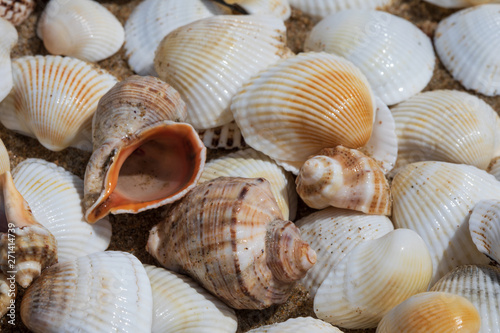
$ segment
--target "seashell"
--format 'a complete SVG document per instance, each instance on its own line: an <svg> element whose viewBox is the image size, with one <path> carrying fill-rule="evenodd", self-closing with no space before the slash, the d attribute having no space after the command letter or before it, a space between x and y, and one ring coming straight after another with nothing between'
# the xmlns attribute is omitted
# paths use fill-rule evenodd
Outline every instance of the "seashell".
<svg viewBox="0 0 500 333"><path fill-rule="evenodd" d="M151 332L166 333L200 333L205 332L234 333L237 329L237 319L234 310L230 308L215 297L202 288L190 278L161 268L149 265L144 265L146 271L150 280L153 298L153 320Z"/></svg>
<svg viewBox="0 0 500 333"><path fill-rule="evenodd" d="M469 228L472 240L482 254L483 253L500 264L500 200L484 200L478 202L473 209L469 221Z"/></svg>
<svg viewBox="0 0 500 333"><path fill-rule="evenodd" d="M296 225L300 230L302 235L302 239L307 242L318 255L316 264L307 272L301 282L309 291L311 299L315 297L317 290L330 271L352 250L363 241L380 238L394 229L391 221L386 216L378 215L368 215L358 212L329 207L325 209L311 214L296 221Z"/></svg>
<svg viewBox="0 0 500 333"><path fill-rule="evenodd" d="M0 102L8 95L12 88L13 84L12 72L11 65L11 59L10 54L12 49L17 43L18 39L18 35L17 31L11 23L5 19L0 16L0 31L2 31L2 35L0 37Z"/></svg>
<svg viewBox="0 0 500 333"><path fill-rule="evenodd" d="M214 15L231 14L229 9L210 0L185 0L181 2L173 0L144 0L135 8L125 24L125 48L129 66L138 74L143 76L150 75L156 76L154 65L154 61L155 51L162 40L167 34L175 29L203 18L209 17Z"/></svg>
<svg viewBox="0 0 500 333"><path fill-rule="evenodd" d="M342 145L348 148L358 148L364 146L370 138L373 126L375 102L368 82L364 76L351 62L332 54L308 52L300 54L294 57L283 60L263 71L246 83L234 97L231 106L236 122L241 130L247 144L271 157L287 170L297 174L303 163L312 155L316 154L323 148L329 148Z"/></svg>
<svg viewBox="0 0 500 333"><path fill-rule="evenodd" d="M58 247L58 258L59 262L70 260L92 253L103 251L108 247L111 237L111 225L106 218L92 225L87 223L84 218L82 206L83 192L83 181L75 175L52 163L38 159L27 159L16 166L13 172L14 184L29 205L36 220L49 230L55 237Z"/></svg>
<svg viewBox="0 0 500 333"><path fill-rule="evenodd" d="M219 15L199 20L179 28L168 34L159 45L155 58L155 69L161 79L169 83L178 90L187 105L188 115L187 121L197 129L205 129L226 124L233 119L229 106L232 97L242 85L261 70L276 62L281 58L289 55L286 45L286 29L283 21L275 17L266 15Z"/></svg>
<svg viewBox="0 0 500 333"><path fill-rule="evenodd" d="M348 9L378 9L390 5L394 0L352 0L348 1L342 0L289 0L291 6L296 8L307 14L322 17L324 17L334 13Z"/></svg>
<svg viewBox="0 0 500 333"><path fill-rule="evenodd" d="M8 152L2 140L0 138L0 175L8 171L10 171L10 160Z"/></svg>
<svg viewBox="0 0 500 333"><path fill-rule="evenodd" d="M34 9L36 5L36 0L0 0L0 17L9 21L15 26L19 25L31 14Z"/></svg>
<svg viewBox="0 0 500 333"><path fill-rule="evenodd" d="M85 217L88 222L93 223L108 214L136 213L170 203L180 198L196 185L204 166L206 154L206 149L191 125L179 122L186 117L185 105L176 90L167 84L153 77L131 76L113 87L99 102L98 108L93 119L93 140L94 150L86 169L84 183L84 201Z"/></svg>
<svg viewBox="0 0 500 333"><path fill-rule="evenodd" d="M425 1L432 4L442 7L449 8L457 8L474 6L489 3L500 3L500 1L498 0L423 0Z"/></svg>
<svg viewBox="0 0 500 333"><path fill-rule="evenodd" d="M46 148L55 151L59 151L71 146L87 150L91 150L91 119L96 109L99 100L116 82L116 78L95 66L74 58L65 58L57 56L26 56L14 60L12 64L14 87L9 95L0 105L0 120L5 127L14 131L37 138Z"/></svg>
<svg viewBox="0 0 500 333"><path fill-rule="evenodd" d="M46 270L42 274L25 293L21 305L21 320L33 333L42 332L151 332L152 318L152 293L148 277L144 268L138 259L129 253L113 251L95 253L55 265Z"/></svg>
<svg viewBox="0 0 500 333"><path fill-rule="evenodd" d="M466 332L475 333L479 332L481 321L478 311L470 301L463 297L449 293L439 292L427 292L414 295L395 307L383 317L377 328L377 333L388 333L399 332L403 333L432 332Z"/></svg>
<svg viewBox="0 0 500 333"><path fill-rule="evenodd" d="M334 325L351 329L369 328L376 327L382 317L398 304L415 294L426 291L432 276L432 263L430 255L424 242L418 234L411 230L403 229L396 229L377 239L364 241L359 244L342 259L330 272L317 291L314 301L314 310L318 318L322 319Z"/></svg>
<svg viewBox="0 0 500 333"><path fill-rule="evenodd" d="M189 192L184 198L170 206L162 221L151 229L146 249L167 269L186 273L231 307L239 309L261 309L274 304L283 303L288 297L295 282L304 276L316 261L316 253L301 239L299 229L290 221L285 221L271 191L269 182L262 178L249 179L243 178L220 177L214 180L202 183Z"/></svg>
<svg viewBox="0 0 500 333"><path fill-rule="evenodd" d="M422 237L431 253L434 271L433 276L433 283L454 267L468 263L486 264L490 261L478 251L471 238L469 228L469 219L470 213L474 207L480 200L491 199L500 199L500 183L495 178L484 171L471 166L439 162L419 162L402 167L393 180L391 190L393 197L393 211L392 220L396 228L408 228L414 230Z"/></svg>
<svg viewBox="0 0 500 333"><path fill-rule="evenodd" d="M500 325L500 269L497 267L482 265L463 265L452 270L439 280L430 290L451 293L464 297L470 301L477 309L481 318L481 324L480 333L497 332Z"/></svg>
<svg viewBox="0 0 500 333"><path fill-rule="evenodd" d="M366 76L375 94L387 105L393 105L403 101L423 90L429 82L432 76L436 59L431 40L416 26L403 18L384 12L372 10L353 9L340 11L325 18L315 25L305 42L304 47L306 51L323 51L344 57L358 67Z"/></svg>
<svg viewBox="0 0 500 333"><path fill-rule="evenodd" d="M13 313L15 319L15 305L12 305L13 301L14 303L17 291L17 287L15 281L15 279L0 272L0 319L8 312Z"/></svg>
<svg viewBox="0 0 500 333"><path fill-rule="evenodd" d="M498 146L496 141L498 137L496 124L499 118L496 112L486 103L477 97L464 92L449 90L436 90L423 93L413 97L393 108L392 112L396 123L396 131L398 138L398 153L397 168L414 162L431 160L473 165L482 169L486 169L492 159L497 153Z"/></svg>
<svg viewBox="0 0 500 333"><path fill-rule="evenodd" d="M296 179L296 186L297 192L304 202L311 208L320 209L330 206L360 211L368 214L385 215L391 216L392 202L389 183L379 165L372 159L355 149L349 149L342 146L323 149L315 156L307 160L302 166Z"/></svg>
<svg viewBox="0 0 500 333"><path fill-rule="evenodd" d="M27 203L15 187L12 178L11 173L8 171L0 175L0 189L1 213L3 217L0 229L0 266L2 271L9 276L14 275L16 282L24 288L27 288L35 278L39 276L42 270L57 262L57 246L56 239L46 228L36 221ZM15 258L14 262L11 258Z"/></svg>
<svg viewBox="0 0 500 333"><path fill-rule="evenodd" d="M230 5L236 5L240 7L245 10L249 14L259 14L261 15L270 14L278 17L285 21L289 19L291 15L291 8L288 0L224 0L223 2Z"/></svg>
<svg viewBox="0 0 500 333"><path fill-rule="evenodd" d="M500 95L500 72L494 69L500 67L500 61L497 56L500 51L500 9L500 4L490 4L475 7L457 12L442 20L438 25L435 33L434 44L438 55L442 63L451 74L454 79L458 81L466 88L488 96Z"/></svg>
<svg viewBox="0 0 500 333"><path fill-rule="evenodd" d="M238 151L213 160L206 164L199 181L199 183L221 177L265 178L269 181L273 195L276 200L285 220L294 220L297 208L297 194L295 190L295 183L293 178L290 174L286 172L267 156L250 148Z"/></svg>
<svg viewBox="0 0 500 333"><path fill-rule="evenodd" d="M496 156L498 157L493 158L488 167L487 171L494 176L498 180L500 180L500 156Z"/></svg>
<svg viewBox="0 0 500 333"><path fill-rule="evenodd" d="M244 141L243 137L240 130L236 124L234 120L226 124L218 127L207 129L197 130L198 133L205 146L210 149L218 149L220 148L225 149L246 148L247 146Z"/></svg>
<svg viewBox="0 0 500 333"><path fill-rule="evenodd" d="M249 331L246 333L314 333L337 333L342 331L328 323L321 320L310 317L299 317L289 319L284 322L263 326Z"/></svg>

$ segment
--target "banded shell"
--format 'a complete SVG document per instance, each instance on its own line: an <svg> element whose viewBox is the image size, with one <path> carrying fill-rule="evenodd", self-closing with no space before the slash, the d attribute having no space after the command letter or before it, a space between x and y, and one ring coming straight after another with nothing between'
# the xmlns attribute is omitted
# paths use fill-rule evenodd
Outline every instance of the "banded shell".
<svg viewBox="0 0 500 333"><path fill-rule="evenodd" d="M302 239L308 243L317 254L317 262L305 275L301 282L309 291L311 299L315 297L317 290L332 269L352 250L360 243L369 240L380 238L394 229L391 221L386 216L376 215L368 215L358 212L334 208L331 207L311 214L296 221L296 225L300 230L302 235Z"/></svg>
<svg viewBox="0 0 500 333"><path fill-rule="evenodd" d="M109 57L116 53L121 47L124 41L124 30L121 24L116 17L103 6L96 1L88 0L51 0L46 6L38 22L37 29L37 36L42 39L45 47L51 54L69 56L92 62L100 61Z"/></svg>
<svg viewBox="0 0 500 333"><path fill-rule="evenodd" d="M216 159L212 160L206 164L199 181L199 183L221 177L265 178L269 181L273 195L276 200L285 220L294 220L297 208L297 194L295 190L295 184L292 176L286 172L267 156L250 148L237 151Z"/></svg>
<svg viewBox="0 0 500 333"><path fill-rule="evenodd" d="M213 128L201 130L197 130L198 133L205 146L210 149L217 149L221 148L223 149L246 148L247 146L244 141L243 137L240 130L236 124L234 120L230 122L221 126Z"/></svg>
<svg viewBox="0 0 500 333"><path fill-rule="evenodd" d="M17 291L17 287L14 278L10 278L6 275L0 272L0 319L9 311L9 318L15 318L15 302L14 304Z"/></svg>
<svg viewBox="0 0 500 333"><path fill-rule="evenodd" d="M188 115L187 121L197 129L205 129L226 124L233 119L229 106L232 97L242 85L261 70L276 62L283 57L289 55L289 50L286 46L286 29L282 20L272 16L264 15L219 15L199 20L179 28L168 34L162 41L158 47L155 58L155 69L161 79L169 83L178 90L187 105Z"/></svg>
<svg viewBox="0 0 500 333"><path fill-rule="evenodd" d="M368 214L385 215L391 216L392 202L389 183L379 165L372 159L355 149L349 149L342 146L338 146L334 148L323 148L317 155L307 160L302 166L296 179L296 186L297 192L304 202L310 207L320 209L330 206L360 211Z"/></svg>
<svg viewBox="0 0 500 333"><path fill-rule="evenodd" d="M347 1L343 0L289 0L291 6L299 9L307 14L317 16L324 17L333 13L349 9L375 9L382 8L391 4L394 0L351 0Z"/></svg>
<svg viewBox="0 0 500 333"><path fill-rule="evenodd" d="M449 8L457 8L474 6L489 3L500 3L500 1L498 0L423 0L425 1L432 4L442 7Z"/></svg>
<svg viewBox="0 0 500 333"><path fill-rule="evenodd" d="M496 70L500 67L498 55L500 51L500 4L491 4L478 6L455 13L441 21L438 25L435 33L434 44L438 55L444 65L454 78L466 88L488 96L500 95L500 71Z"/></svg>
<svg viewBox="0 0 500 333"><path fill-rule="evenodd" d="M224 0L225 3L231 5L237 5L245 10L249 14L258 14L263 15L270 14L278 17L285 21L290 18L291 12L291 8L288 0Z"/></svg>
<svg viewBox="0 0 500 333"><path fill-rule="evenodd" d="M36 5L36 0L0 0L0 18L3 18L11 22L15 26L19 25L31 14L34 9Z"/></svg>
<svg viewBox="0 0 500 333"><path fill-rule="evenodd" d="M416 26L403 18L384 12L372 10L352 10L342 10L325 18L315 25L305 42L304 49L310 51L334 53L347 59L359 68L366 76L375 94L387 105L393 105L403 101L423 90L432 77L436 59L431 40Z"/></svg>
<svg viewBox="0 0 500 333"><path fill-rule="evenodd" d="M237 319L234 311L215 297L202 288L190 278L161 268L149 265L144 265L146 271L150 280L153 298L153 319L151 333L210 333L214 332L227 333L232 333L236 332L237 326Z"/></svg>
<svg viewBox="0 0 500 333"><path fill-rule="evenodd" d="M18 35L17 31L12 24L8 21L0 17L0 31L2 31L2 35L0 37L0 102L8 95L11 90L13 86L11 58L10 54L12 49L17 43L18 39Z"/></svg>
<svg viewBox="0 0 500 333"><path fill-rule="evenodd" d="M242 178L222 177L200 184L179 201L170 205L161 222L151 229L146 250L168 269L187 273L204 287L231 307L241 309L260 309L286 301L295 282L304 276L316 261L316 255L309 245L300 238L300 232L291 221L284 221L280 210L272 194L268 180L261 178L250 179Z"/></svg>
<svg viewBox="0 0 500 333"><path fill-rule="evenodd" d="M479 201L473 208L469 221L469 228L473 242L477 246L478 250L497 262L500 263L500 200L485 200L483 201Z"/></svg>
<svg viewBox="0 0 500 333"><path fill-rule="evenodd" d="M413 231L405 229L396 229L377 239L362 242L344 257L330 272L317 291L314 301L314 311L319 318L338 326L353 329L369 328L376 327L384 315L389 312L392 308L413 295L427 290L432 274L432 261L424 241Z"/></svg>
<svg viewBox="0 0 500 333"><path fill-rule="evenodd" d="M481 318L481 324L480 333L497 332L500 325L500 269L497 267L482 265L465 265L456 268L440 279L430 290L451 293L464 297L470 301L477 309Z"/></svg>
<svg viewBox="0 0 500 333"><path fill-rule="evenodd" d="M393 212L392 219L395 227L412 229L420 235L427 245L431 253L434 270L433 277L433 283L454 267L468 263L485 264L489 262L486 256L479 252L472 241L469 229L469 222L470 212L479 201L487 199L500 199L500 183L491 175L472 166L438 162L419 162L402 167L393 180L391 190L393 197Z"/></svg>
<svg viewBox="0 0 500 333"><path fill-rule="evenodd" d="M98 108L93 119L93 140L94 150L86 169L84 183L84 201L85 217L88 222L93 223L108 214L135 213L161 206L179 199L195 186L203 170L206 154L206 150L198 135L191 125L181 122L186 116L185 105L177 91L161 80L151 77L131 76L113 87L99 102Z"/></svg>
<svg viewBox="0 0 500 333"><path fill-rule="evenodd" d="M370 138L373 126L375 103L369 84L365 77L351 62L332 54L308 52L300 54L294 57L283 60L263 71L244 85L232 100L231 109L248 145L264 153L274 159L287 170L297 174L303 163L312 155L316 154L323 148L329 148L343 145L348 148L358 148L364 146Z"/></svg>
<svg viewBox="0 0 500 333"><path fill-rule="evenodd" d="M111 331L147 333L151 332L152 318L152 294L149 279L143 266L138 259L129 253L112 251L95 253L52 266L43 273L24 294L21 305L21 318L24 324L33 332L113 332Z"/></svg>
<svg viewBox="0 0 500 333"><path fill-rule="evenodd" d="M388 333L399 332L403 333L452 332L476 333L480 331L481 321L478 311L470 301L463 297L449 293L439 292L426 292L412 296L394 308L383 317L377 328L377 333Z"/></svg>
<svg viewBox="0 0 500 333"><path fill-rule="evenodd" d="M310 317L299 317L289 319L284 322L263 326L249 331L246 333L314 333L341 333L342 331L328 323L321 320Z"/></svg>
<svg viewBox="0 0 500 333"><path fill-rule="evenodd" d="M59 151L71 146L86 150L91 150L91 120L99 100L116 82L116 78L95 66L74 58L55 56L26 56L13 60L12 65L14 84L11 94L0 104L0 120L5 127L25 135L36 137L48 150Z"/></svg>

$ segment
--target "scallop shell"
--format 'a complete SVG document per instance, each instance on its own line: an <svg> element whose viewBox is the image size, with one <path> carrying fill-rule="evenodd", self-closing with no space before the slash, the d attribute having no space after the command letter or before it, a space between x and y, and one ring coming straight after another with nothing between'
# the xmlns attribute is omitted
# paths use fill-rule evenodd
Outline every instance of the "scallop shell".
<svg viewBox="0 0 500 333"><path fill-rule="evenodd" d="M350 62L333 54L308 52L283 60L263 71L244 85L233 99L231 109L247 144L273 158L287 170L297 174L303 163L312 155L316 154L323 148L329 148L343 145L349 148L358 148L364 146L371 136L374 117L375 103L369 84L363 74Z"/></svg>
<svg viewBox="0 0 500 333"><path fill-rule="evenodd" d="M342 146L338 146L334 148L323 148L317 155L307 160L302 166L296 179L296 185L297 193L308 206L317 209L321 209L330 206L360 211L368 214L385 215L391 216L392 202L389 183L379 165L372 159L355 149L349 149Z"/></svg>
<svg viewBox="0 0 500 333"><path fill-rule="evenodd" d="M500 60L498 56L500 49L500 4L491 4L478 6L455 13L441 21L437 27L434 39L434 44L439 57L452 76L466 88L488 96L500 95Z"/></svg>
<svg viewBox="0 0 500 333"><path fill-rule="evenodd" d="M433 283L454 267L468 263L485 264L489 262L485 255L479 252L472 241L469 229L469 221L470 213L474 207L480 200L491 199L500 199L500 183L495 178L484 171L471 166L439 162L420 162L408 165L400 170L393 180L391 190L393 197L393 212L392 219L395 227L412 229L416 231L425 241L431 253L434 270Z"/></svg>
<svg viewBox="0 0 500 333"><path fill-rule="evenodd" d="M359 68L366 76L376 96L380 97L385 104L392 105L399 103L418 93L424 89L432 77L436 59L431 40L416 26L403 18L384 12L372 10L353 10L340 11L325 18L315 25L305 42L304 49L310 51L334 53L347 59Z"/></svg>
<svg viewBox="0 0 500 333"><path fill-rule="evenodd" d="M243 137L240 130L236 124L234 120L230 122L221 126L213 128L201 130L197 130L198 133L205 146L210 149L218 149L220 148L225 149L246 148L247 146L244 141Z"/></svg>
<svg viewBox="0 0 500 333"><path fill-rule="evenodd" d="M343 0L289 0L291 6L301 10L302 11L307 14L317 16L324 17L331 14L348 9L375 9L390 5L394 0L351 0L347 1Z"/></svg>
<svg viewBox="0 0 500 333"><path fill-rule="evenodd" d="M31 14L34 9L36 5L36 0L0 0L0 18L3 18L9 21L14 25L19 25Z"/></svg>
<svg viewBox="0 0 500 333"><path fill-rule="evenodd" d="M74 58L55 56L26 56L14 60L12 64L14 83L14 88L7 98L0 105L0 120L5 127L25 135L36 137L47 149L58 151L71 146L86 150L91 150L91 120L99 100L116 82L116 78L95 66Z"/></svg>
<svg viewBox="0 0 500 333"><path fill-rule="evenodd" d="M12 321L13 317L15 320L15 302L14 304L17 291L17 287L15 281L15 279L0 272L0 319L9 311L9 317Z"/></svg>
<svg viewBox="0 0 500 333"><path fill-rule="evenodd" d="M297 194L295 190L295 184L292 176L286 172L267 156L250 148L238 151L210 161L207 163L201 176L199 182L202 182L214 179L218 177L233 177L256 178L262 177L268 180L271 186L272 192L283 214L284 219L289 220L294 220L297 208Z"/></svg>
<svg viewBox="0 0 500 333"><path fill-rule="evenodd" d="M473 304L465 298L457 295L441 292L426 292L412 296L394 308L384 316L377 328L377 333L389 333L398 332L402 333L451 332L478 333L481 325L481 319L477 310Z"/></svg>
<svg viewBox="0 0 500 333"><path fill-rule="evenodd" d="M391 221L386 216L376 215L368 215L358 212L346 210L331 207L311 214L296 221L296 225L300 230L302 235L302 239L307 242L318 255L317 262L307 273L301 281L301 282L309 291L311 299L315 297L317 290L330 271L352 250L359 244L364 241L380 238L394 229Z"/></svg>
<svg viewBox="0 0 500 333"><path fill-rule="evenodd" d="M376 327L382 317L394 307L411 296L427 290L432 274L432 261L424 241L413 231L405 229L397 229L380 238L363 242L358 245L341 260L330 272L317 291L314 301L314 310L317 317L338 326L353 329L369 328Z"/></svg>
<svg viewBox="0 0 500 333"><path fill-rule="evenodd" d="M83 195L83 181L76 176L52 163L38 159L27 159L16 166L13 172L14 184L30 206L34 217L54 235L57 241L59 263L92 253L103 251L108 247L111 237L111 225L106 218L92 225L88 224L84 219L82 203Z"/></svg>
<svg viewBox="0 0 500 333"><path fill-rule="evenodd" d="M132 333L151 332L152 318L152 294L149 279L143 266L138 259L129 253L111 251L95 253L55 265L46 270L42 274L25 293L21 305L21 318L24 324L33 332L128 332Z"/></svg>
<svg viewBox="0 0 500 333"><path fill-rule="evenodd" d="M472 239L478 250L497 262L500 263L500 200L485 200L483 201L479 201L473 208L469 221L469 227Z"/></svg>
<svg viewBox="0 0 500 333"><path fill-rule="evenodd" d="M324 333L341 333L342 331L328 323L321 320L310 317L299 317L289 319L284 322L263 326L249 331L246 333Z"/></svg>
<svg viewBox="0 0 500 333"><path fill-rule="evenodd" d="M0 37L0 103L8 95L11 90L13 86L12 70L11 59L10 54L12 49L17 43L18 39L18 35L17 31L12 24L8 21L0 17L0 30L2 34Z"/></svg>
<svg viewBox="0 0 500 333"><path fill-rule="evenodd" d="M93 140L94 150L86 169L84 183L84 201L85 217L87 221L93 223L108 214L136 213L161 206L179 199L195 186L202 172L206 156L206 150L198 135L191 125L179 122L186 118L186 108L177 91L169 85L154 77L142 77L134 75L115 85L99 102L98 108L93 119Z"/></svg>
<svg viewBox="0 0 500 333"><path fill-rule="evenodd" d="M181 27L168 34L159 45L155 58L155 70L163 80L170 83L181 95L186 102L188 113L188 122L198 129L205 129L222 125L229 122L233 119L229 106L231 99L236 92L244 83L261 70L276 62L283 57L289 55L286 45L285 27L283 21L273 16L261 15L220 15L203 19Z"/></svg>
<svg viewBox="0 0 500 333"><path fill-rule="evenodd" d="M291 8L288 0L224 0L225 3L232 5L237 5L244 9L248 14L259 14L261 15L270 14L278 17L285 21L289 19L291 15Z"/></svg>
<svg viewBox="0 0 500 333"><path fill-rule="evenodd" d="M237 319L234 311L215 297L202 288L190 278L161 268L149 265L144 265L146 271L150 280L153 298L153 320L151 333L210 333L214 332L223 333L234 333L237 329Z"/></svg>
<svg viewBox="0 0 500 333"><path fill-rule="evenodd" d="M449 8L457 8L474 6L482 4L491 3L500 3L500 1L498 0L423 0L425 1L432 4L442 7Z"/></svg>
<svg viewBox="0 0 500 333"><path fill-rule="evenodd" d="M124 29L116 17L103 6L96 1L88 0L51 0L46 6L38 22L37 31L38 37L43 40L45 48L52 54L69 56L92 62L100 61L109 57L116 53L121 47L124 41Z"/></svg>
<svg viewBox="0 0 500 333"><path fill-rule="evenodd" d="M475 306L479 313L481 318L481 324L480 333L497 332L500 325L500 269L497 267L482 265L465 265L456 268L447 274L436 283L431 289L431 291L438 291L456 294L466 298Z"/></svg>
<svg viewBox="0 0 500 333"><path fill-rule="evenodd" d="M214 180L200 184L179 201L170 206L162 221L151 230L146 250L168 269L185 272L231 307L239 309L260 309L286 301L296 281L303 277L316 261L316 253L301 239L299 229L290 221L285 221L271 191L269 182L262 178L249 179L243 178L220 177Z"/></svg>

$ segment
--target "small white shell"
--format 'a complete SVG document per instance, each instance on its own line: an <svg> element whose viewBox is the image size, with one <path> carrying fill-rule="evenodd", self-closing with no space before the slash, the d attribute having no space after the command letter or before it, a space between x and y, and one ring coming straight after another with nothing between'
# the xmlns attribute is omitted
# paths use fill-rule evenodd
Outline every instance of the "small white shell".
<svg viewBox="0 0 500 333"><path fill-rule="evenodd" d="M333 13L348 9L377 9L388 5L394 1L392 0L289 0L292 7L295 7L307 14L317 16L324 17Z"/></svg>
<svg viewBox="0 0 500 333"><path fill-rule="evenodd" d="M233 5L237 5L241 7L250 14L270 14L278 17L285 21L289 18L291 14L291 10L290 5L288 0L224 0L225 3Z"/></svg>
<svg viewBox="0 0 500 333"><path fill-rule="evenodd" d="M236 124L234 120L230 122L221 126L213 128L201 130L197 130L198 133L205 146L210 149L220 149L218 148L227 149L244 148L248 146L244 143L244 139L239 128Z"/></svg>
<svg viewBox="0 0 500 333"><path fill-rule="evenodd" d="M13 84L12 72L11 63L11 55L10 57L11 50L17 43L18 39L18 35L17 31L11 23L4 18L0 17L0 31L2 32L0 38L0 102L8 95L12 88Z"/></svg>
<svg viewBox="0 0 500 333"><path fill-rule="evenodd" d="M449 8L457 8L474 6L489 3L500 3L500 0L423 0L425 1L432 4L442 7Z"/></svg>
<svg viewBox="0 0 500 333"><path fill-rule="evenodd" d="M15 282L15 279L11 278L9 280L8 276L0 272L0 319L8 312L13 315L9 315L9 319L13 317L15 319L15 303L15 299L17 291L17 286Z"/></svg>
<svg viewBox="0 0 500 333"><path fill-rule="evenodd" d="M284 322L263 326L246 332L249 333L338 333L342 331L328 323L321 320L310 317L300 317L288 319Z"/></svg>
<svg viewBox="0 0 500 333"><path fill-rule="evenodd" d="M469 227L472 239L478 250L494 260L498 263L500 263L500 200L485 200L477 203L472 211L469 221Z"/></svg>

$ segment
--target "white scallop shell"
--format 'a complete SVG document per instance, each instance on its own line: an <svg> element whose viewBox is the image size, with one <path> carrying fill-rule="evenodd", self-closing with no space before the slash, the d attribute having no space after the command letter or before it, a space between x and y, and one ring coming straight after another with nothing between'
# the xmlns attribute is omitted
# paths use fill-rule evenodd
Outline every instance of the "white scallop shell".
<svg viewBox="0 0 500 333"><path fill-rule="evenodd" d="M210 149L216 149L220 148L225 149L244 148L248 146L244 143L244 139L239 128L236 124L234 120L224 125L218 127L207 129L197 130L198 133L205 146Z"/></svg>
<svg viewBox="0 0 500 333"><path fill-rule="evenodd" d="M168 34L159 45L155 58L155 69L161 79L169 83L179 92L186 103L188 112L187 121L198 129L204 129L219 126L230 122L233 118L229 106L232 97L242 85L261 70L276 62L288 53L286 46L285 27L283 21L273 16L261 15L220 15L203 19L181 27Z"/></svg>
<svg viewBox="0 0 500 333"><path fill-rule="evenodd" d="M111 225L106 218L92 225L85 221L81 202L83 198L83 181L76 176L52 163L38 159L27 159L16 166L13 172L14 184L30 206L34 217L54 235L57 241L59 262L63 262L96 252L104 251L108 247L111 237Z"/></svg>
<svg viewBox="0 0 500 333"><path fill-rule="evenodd" d="M0 30L2 33L0 37L0 102L8 95L12 88L13 84L12 72L11 65L11 55L10 57L11 50L17 43L18 39L18 35L17 31L13 25L8 21L0 16Z"/></svg>
<svg viewBox="0 0 500 333"><path fill-rule="evenodd" d="M319 318L341 327L356 329L376 327L381 318L394 307L411 296L427 290L432 274L432 261L424 241L413 231L405 229L397 229L380 238L363 242L359 244L332 269L317 291L314 301L314 311Z"/></svg>
<svg viewBox="0 0 500 333"><path fill-rule="evenodd" d="M246 332L248 333L324 333L341 333L342 331L328 323L321 320L310 317L300 317L288 319L284 322L259 327Z"/></svg>
<svg viewBox="0 0 500 333"><path fill-rule="evenodd" d="M500 263L500 200L485 200L478 202L474 207L469 222L469 227L472 239L478 250L494 260L498 263Z"/></svg>
<svg viewBox="0 0 500 333"><path fill-rule="evenodd" d="M299 9L306 14L324 17L337 12L348 9L374 9L381 8L390 4L394 1L392 0L289 0L291 6Z"/></svg>
<svg viewBox="0 0 500 333"><path fill-rule="evenodd" d="M307 273L301 281L304 286L309 290L311 298L314 298L317 290L330 271L353 249L360 243L366 240L377 239L394 230L392 223L386 216L378 215L368 215L358 212L330 207L311 214L295 222L300 229L303 241L306 241L317 254L317 262Z"/></svg>
<svg viewBox="0 0 500 333"><path fill-rule="evenodd" d="M151 333L210 333L214 332L223 333L232 333L236 332L237 326L237 319L234 310L230 308L214 296L200 286L193 280L186 276L157 267L149 265L144 265L146 271L150 280L153 298L153 320Z"/></svg>
<svg viewBox="0 0 500 333"><path fill-rule="evenodd" d="M375 95L379 97L388 105L393 105L403 101L423 90L432 77L436 59L431 40L420 29L410 22L402 18L385 12L372 10L343 10L325 18L315 25L305 42L304 47L306 51L324 51L344 57L352 62L366 75Z"/></svg>
<svg viewBox="0 0 500 333"><path fill-rule="evenodd" d="M19 133L35 137L48 149L58 151L71 146L86 150L92 150L91 135L91 122L99 100L116 82L115 77L91 64L74 58L55 56L26 56L14 60L12 64L14 83L14 87L9 95L0 105L0 120L4 126Z"/></svg>
<svg viewBox="0 0 500 333"><path fill-rule="evenodd" d="M233 5L237 5L241 7L250 14L270 14L278 17L285 21L290 17L291 13L291 8L288 0L224 0L225 3Z"/></svg>
<svg viewBox="0 0 500 333"><path fill-rule="evenodd" d="M432 4L442 7L449 8L457 8L474 6L482 4L491 3L500 3L500 0L423 0L425 1Z"/></svg>
<svg viewBox="0 0 500 333"><path fill-rule="evenodd" d="M174 0L144 0L135 8L125 24L125 48L129 66L138 74L143 76L150 75L157 76L154 67L154 58L156 49L163 38L170 32L177 28L203 18L209 17L215 15L230 14L230 10L223 6L217 4L211 0L186 0L182 1Z"/></svg>
<svg viewBox="0 0 500 333"><path fill-rule="evenodd" d="M474 7L457 12L442 20L437 27L434 39L434 44L439 57L444 65L456 80L460 82L464 87L489 96L500 95L500 59L498 55L500 51L500 4L488 4Z"/></svg>
<svg viewBox="0 0 500 333"><path fill-rule="evenodd" d="M43 40L45 48L52 54L69 56L92 62L100 61L109 57L116 53L121 47L124 41L124 30L121 24L116 17L103 6L96 1L88 0L51 0L46 6L38 22L37 29L37 34L39 38Z"/></svg>
<svg viewBox="0 0 500 333"><path fill-rule="evenodd" d="M392 219L395 227L408 228L416 231L425 241L431 253L434 270L433 277L433 283L454 267L465 264L485 264L489 262L486 256L479 252L472 241L469 230L469 221L470 213L474 207L480 200L489 199L500 199L500 183L491 175L475 167L441 162L420 162L407 165L400 170L393 180L391 189L393 197L393 212Z"/></svg>

